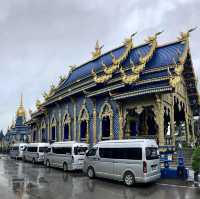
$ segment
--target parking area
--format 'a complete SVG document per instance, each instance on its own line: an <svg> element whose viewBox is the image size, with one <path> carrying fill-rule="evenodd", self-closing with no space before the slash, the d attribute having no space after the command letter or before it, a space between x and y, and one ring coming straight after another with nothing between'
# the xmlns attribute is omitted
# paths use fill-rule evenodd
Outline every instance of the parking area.
<svg viewBox="0 0 200 199"><path fill-rule="evenodd" d="M65 199L63 198L71 199L77 198L86 199L101 199L99 198L112 199L120 198L129 199L136 199L147 198L151 199L160 198L164 199L171 198L179 198L183 199L188 198L196 199L199 198L200 190L191 186L177 185L171 185L166 182L160 181L156 183L144 185L139 184L132 187L126 187L121 183L109 180L97 179L92 180L87 177L81 172L63 172L62 170L50 168L46 168L42 165L34 165L30 163L25 163L21 161L16 161L5 156L0 158L0 199L11 199L15 198L20 199Z"/></svg>

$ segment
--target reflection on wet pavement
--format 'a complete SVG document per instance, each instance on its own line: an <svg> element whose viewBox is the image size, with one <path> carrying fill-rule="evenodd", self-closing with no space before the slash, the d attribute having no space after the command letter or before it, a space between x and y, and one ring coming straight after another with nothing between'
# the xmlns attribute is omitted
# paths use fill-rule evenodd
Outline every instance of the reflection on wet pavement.
<svg viewBox="0 0 200 199"><path fill-rule="evenodd" d="M121 183L109 180L99 179L90 180L80 172L74 172L64 173L62 170L50 168L46 168L41 165L33 165L30 163L23 163L22 161L18 161L12 160L6 157L0 158L0 199L64 199L62 198L73 199L78 198L85 199L117 199L115 198L124 199L133 199L150 198L154 199L159 198L165 199L171 198L184 199L188 198L197 199L200 195L200 191L196 189L186 188L181 188L160 186L156 184L141 185L137 185L130 188L126 187Z"/></svg>

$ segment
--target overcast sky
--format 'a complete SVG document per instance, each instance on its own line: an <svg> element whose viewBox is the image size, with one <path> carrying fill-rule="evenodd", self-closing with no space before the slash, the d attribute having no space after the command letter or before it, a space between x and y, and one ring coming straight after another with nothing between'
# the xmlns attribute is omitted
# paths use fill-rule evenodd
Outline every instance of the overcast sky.
<svg viewBox="0 0 200 199"><path fill-rule="evenodd" d="M103 52L113 48L121 44L126 37L130 36L133 32L139 31L134 40L135 45L142 43L146 37L158 31L164 30L165 31L159 38L159 43L162 43L176 40L179 33L192 27L199 26L199 29L191 34L190 46L192 53L192 58L196 73L200 78L200 70L197 69L200 65L200 5L200 0L156 0L152 1L148 0L130 0L126 1L118 0L50 0L0 0L0 106L0 128L6 129L8 125L10 125L19 104L20 95L23 91L25 108L28 110L29 108L34 109L36 98L42 99L41 93L49 88L52 83L57 84L59 75L66 75L69 69L68 65L78 65L90 59L97 38L104 45Z"/></svg>

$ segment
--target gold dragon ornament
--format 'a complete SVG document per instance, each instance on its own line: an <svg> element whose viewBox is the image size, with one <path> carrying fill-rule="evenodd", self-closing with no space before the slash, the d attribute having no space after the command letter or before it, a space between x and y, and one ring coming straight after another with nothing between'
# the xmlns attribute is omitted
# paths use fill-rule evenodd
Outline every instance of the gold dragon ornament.
<svg viewBox="0 0 200 199"><path fill-rule="evenodd" d="M191 32L197 29L195 28L197 27L190 29L186 32L181 32L179 38L178 36L178 40L183 42L185 44L183 52L181 56L179 57L178 64L177 64L174 59L174 75L170 75L170 84L173 88L174 87L182 80L182 76L181 76L184 69L184 64L187 58L189 50L189 37Z"/></svg>
<svg viewBox="0 0 200 199"><path fill-rule="evenodd" d="M126 75L125 71L122 68L120 69L122 81L123 82L126 84L131 84L137 81L139 78L140 73L144 70L146 64L152 57L156 49L157 45L157 36L161 34L164 31L160 32L159 32L150 37L146 40L146 44L147 42L151 47L148 53L144 56L143 57L141 56L139 60L139 64L136 66L135 66L133 61L130 58L130 63L132 67L131 70L132 70L132 74L130 75Z"/></svg>

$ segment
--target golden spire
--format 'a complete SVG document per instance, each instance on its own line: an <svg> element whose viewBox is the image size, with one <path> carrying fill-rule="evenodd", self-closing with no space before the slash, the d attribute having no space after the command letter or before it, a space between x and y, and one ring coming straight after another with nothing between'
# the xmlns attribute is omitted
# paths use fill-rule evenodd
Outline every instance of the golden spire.
<svg viewBox="0 0 200 199"><path fill-rule="evenodd" d="M17 117L22 116L20 117L25 117L26 113L23 105L23 95L21 94L20 100L20 104L17 110L16 115Z"/></svg>

